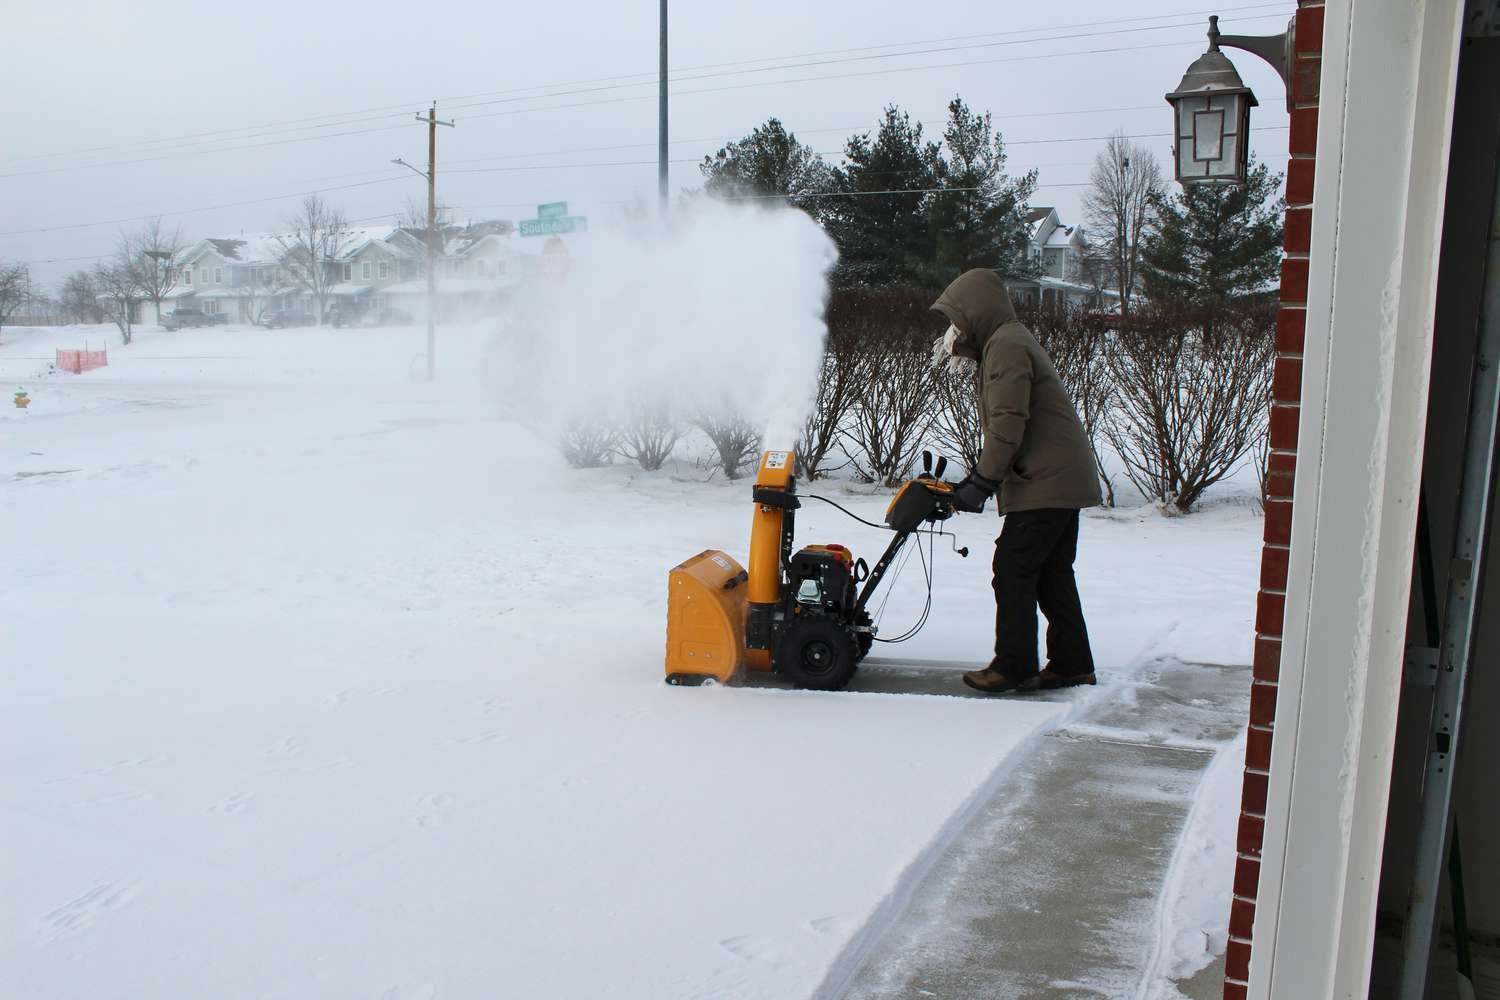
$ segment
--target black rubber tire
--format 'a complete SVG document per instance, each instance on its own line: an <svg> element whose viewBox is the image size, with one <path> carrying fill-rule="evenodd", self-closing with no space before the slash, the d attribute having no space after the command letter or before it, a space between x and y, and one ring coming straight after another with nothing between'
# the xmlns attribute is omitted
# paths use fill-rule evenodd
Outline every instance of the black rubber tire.
<svg viewBox="0 0 1500 1000"><path fill-rule="evenodd" d="M875 640L873 635L868 632L855 632L858 657L858 661L862 661L871 651ZM867 613L861 612L856 620L859 625L868 626L872 625L872 619Z"/></svg>
<svg viewBox="0 0 1500 1000"><path fill-rule="evenodd" d="M778 673L796 686L814 690L834 691L844 688L853 676L860 658L858 645L853 634L835 622L824 620L796 622L786 628L777 647L774 664Z"/></svg>

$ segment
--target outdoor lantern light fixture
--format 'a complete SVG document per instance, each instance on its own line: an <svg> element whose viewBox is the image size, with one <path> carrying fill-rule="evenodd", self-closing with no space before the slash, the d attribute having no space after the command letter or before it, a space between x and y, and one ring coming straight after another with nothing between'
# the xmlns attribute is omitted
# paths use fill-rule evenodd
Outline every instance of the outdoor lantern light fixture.
<svg viewBox="0 0 1500 1000"><path fill-rule="evenodd" d="M1182 184L1243 185L1247 176L1250 108L1258 104L1253 92L1245 86L1233 64L1220 50L1220 44L1246 49L1263 57L1287 80L1292 28L1280 35L1262 37L1220 36L1216 16L1209 17L1209 49L1190 66L1175 91L1164 96L1174 111L1174 156L1176 179Z"/></svg>

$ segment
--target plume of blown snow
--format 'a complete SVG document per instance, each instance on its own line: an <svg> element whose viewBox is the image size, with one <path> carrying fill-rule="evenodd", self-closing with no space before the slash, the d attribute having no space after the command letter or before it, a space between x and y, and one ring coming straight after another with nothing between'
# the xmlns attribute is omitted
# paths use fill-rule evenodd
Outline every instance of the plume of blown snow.
<svg viewBox="0 0 1500 1000"><path fill-rule="evenodd" d="M837 258L832 241L810 217L795 209L734 206L706 200L674 213L664 222L650 221L589 234L586 253L563 269L531 281L509 309L489 365L489 380L506 414L543 429L623 420L635 407L668 407L684 425L700 417L737 418L764 430L763 447L792 448L815 389L826 330L823 322L828 273Z"/></svg>

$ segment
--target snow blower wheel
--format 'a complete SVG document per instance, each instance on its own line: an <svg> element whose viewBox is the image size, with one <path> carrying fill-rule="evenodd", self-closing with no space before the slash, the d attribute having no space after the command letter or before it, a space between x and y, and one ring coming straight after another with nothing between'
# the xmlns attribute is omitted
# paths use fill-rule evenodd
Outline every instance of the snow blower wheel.
<svg viewBox="0 0 1500 1000"><path fill-rule="evenodd" d="M844 688L853 677L861 655L855 638L844 626L830 620L795 622L784 629L775 657L775 669L783 678L799 687L816 690L834 691Z"/></svg>

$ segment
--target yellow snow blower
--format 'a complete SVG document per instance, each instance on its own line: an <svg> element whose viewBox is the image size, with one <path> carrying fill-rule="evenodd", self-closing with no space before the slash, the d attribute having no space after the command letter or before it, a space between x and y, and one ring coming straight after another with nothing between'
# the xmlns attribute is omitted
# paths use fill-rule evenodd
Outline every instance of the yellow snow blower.
<svg viewBox="0 0 1500 1000"><path fill-rule="evenodd" d="M801 505L796 488L794 454L784 450L763 453L752 493L754 507L747 570L725 552L711 549L692 557L669 572L666 679L669 684L696 685L713 679L725 684L741 679L746 671L772 672L800 687L834 691L846 685L878 636L868 608L872 595L914 533L937 534L930 526L953 516L953 485L941 480L946 461L940 458L934 474L930 454L923 453L924 473L902 485L889 506L884 525L895 535L872 569L841 544L809 545L793 552L795 513ZM931 570L924 552L930 609ZM824 497L805 497L840 506Z"/></svg>

